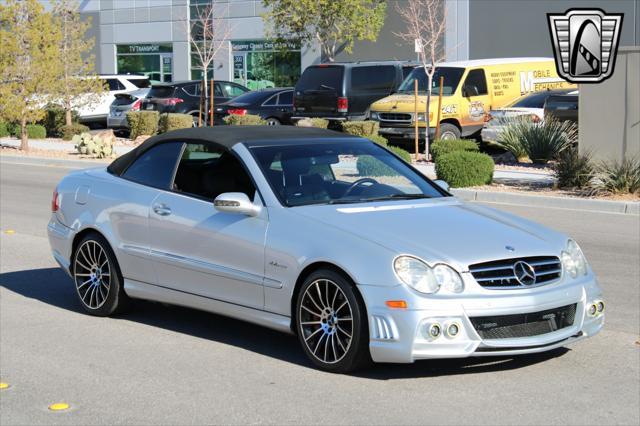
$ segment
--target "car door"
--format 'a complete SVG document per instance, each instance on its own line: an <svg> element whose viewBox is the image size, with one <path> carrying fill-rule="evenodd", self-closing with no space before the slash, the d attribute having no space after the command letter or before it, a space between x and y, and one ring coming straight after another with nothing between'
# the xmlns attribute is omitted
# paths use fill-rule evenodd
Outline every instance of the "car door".
<svg viewBox="0 0 640 426"><path fill-rule="evenodd" d="M151 203L149 223L151 251L155 259L154 265L160 286L195 295L258 309L264 308L263 280L264 276L264 243L268 223L266 209L258 216L251 217L217 211L213 205L213 199L222 192L246 192L252 199L256 193L252 182L235 156L221 147L210 143L197 144L189 142L185 146L171 191L164 191Z"/></svg>
<svg viewBox="0 0 640 426"><path fill-rule="evenodd" d="M277 103L277 117L281 123L286 124L291 124L291 118L293 114L293 90L290 90L281 92L278 96Z"/></svg>
<svg viewBox="0 0 640 426"><path fill-rule="evenodd" d="M149 227L149 206L162 190L168 189L173 177L176 163L182 150L182 143L164 143L152 147L140 155L116 180L116 185L112 193L114 199L105 219L109 221L116 240L118 244L114 249L117 253L122 273L124 278L151 284L156 284L155 270L150 250Z"/></svg>
<svg viewBox="0 0 640 426"><path fill-rule="evenodd" d="M473 133L482 129L485 116L491 109L491 98L489 94L485 73L483 69L474 69L469 71L462 87L461 115L463 135L468 135Z"/></svg>

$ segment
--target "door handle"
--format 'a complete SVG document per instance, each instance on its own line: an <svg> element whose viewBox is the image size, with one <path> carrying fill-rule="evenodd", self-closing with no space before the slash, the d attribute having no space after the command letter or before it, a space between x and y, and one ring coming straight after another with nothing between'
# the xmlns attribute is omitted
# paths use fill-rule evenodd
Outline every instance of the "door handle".
<svg viewBox="0 0 640 426"><path fill-rule="evenodd" d="M171 214L171 210L167 205L163 204L155 204L153 207L153 211L157 214L161 216L167 216Z"/></svg>

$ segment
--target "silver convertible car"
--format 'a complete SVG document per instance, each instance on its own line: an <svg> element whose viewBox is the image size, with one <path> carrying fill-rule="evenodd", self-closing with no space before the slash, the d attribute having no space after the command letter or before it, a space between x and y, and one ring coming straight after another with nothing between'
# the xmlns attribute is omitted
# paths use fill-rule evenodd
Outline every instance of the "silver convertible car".
<svg viewBox="0 0 640 426"><path fill-rule="evenodd" d="M223 127L180 130L153 137L105 167L73 172L60 181L53 196L48 234L54 258L73 279L79 301L88 314L107 316L125 309L132 299L146 299L214 312L297 335L304 352L317 367L331 372L348 372L370 361L408 363L419 359L522 354L550 350L596 334L604 324L604 302L594 274L576 242L566 236L510 214L460 201L449 193L445 182L431 181L389 151L367 139L319 129L291 127Z"/></svg>

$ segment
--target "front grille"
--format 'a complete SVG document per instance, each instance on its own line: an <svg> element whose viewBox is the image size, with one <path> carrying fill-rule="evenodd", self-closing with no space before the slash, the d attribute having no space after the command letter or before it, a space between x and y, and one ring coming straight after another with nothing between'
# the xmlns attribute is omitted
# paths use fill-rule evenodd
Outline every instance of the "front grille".
<svg viewBox="0 0 640 426"><path fill-rule="evenodd" d="M559 279L562 273L562 266L559 258L554 256L539 256L535 257L516 258L493 261L470 265L469 270L477 282L483 287L489 289L508 289L528 287L550 283ZM515 275L518 262L521 267L523 262L530 266L533 270L535 276L533 280L529 277L526 279L520 279Z"/></svg>
<svg viewBox="0 0 640 426"><path fill-rule="evenodd" d="M470 319L475 329L482 339L500 339L524 337L536 336L556 331L573 325L576 311L576 304L561 307L533 313L509 315L495 316L471 317Z"/></svg>
<svg viewBox="0 0 640 426"><path fill-rule="evenodd" d="M407 113L380 113L379 116L380 120L383 121L400 122L411 123L412 121L412 115Z"/></svg>

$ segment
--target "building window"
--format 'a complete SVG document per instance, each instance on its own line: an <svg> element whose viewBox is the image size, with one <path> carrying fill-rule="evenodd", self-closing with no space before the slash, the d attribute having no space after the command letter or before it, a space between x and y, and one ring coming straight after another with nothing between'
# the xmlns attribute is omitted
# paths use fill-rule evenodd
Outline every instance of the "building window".
<svg viewBox="0 0 640 426"><path fill-rule="evenodd" d="M301 61L300 44L292 42L287 42L283 44L278 44L265 40L250 40L246 41L232 41L233 74L235 83L244 85L252 90L271 87L283 87L294 86L300 76L301 68Z"/></svg>
<svg viewBox="0 0 640 426"><path fill-rule="evenodd" d="M172 44L168 43L160 43L156 44L139 44L117 45L117 73L122 74L141 74L147 76L152 83L159 82L168 82L172 81L173 71L173 61Z"/></svg>

